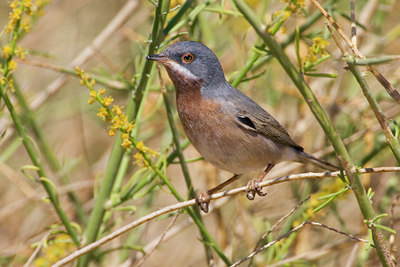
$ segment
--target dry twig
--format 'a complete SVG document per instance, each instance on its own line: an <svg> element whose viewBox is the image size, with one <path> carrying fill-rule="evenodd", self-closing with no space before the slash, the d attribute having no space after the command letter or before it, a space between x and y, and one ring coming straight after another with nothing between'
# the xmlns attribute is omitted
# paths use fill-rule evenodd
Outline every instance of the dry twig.
<svg viewBox="0 0 400 267"><path fill-rule="evenodd" d="M68 256L55 263L52 267L60 267L70 262L102 245L127 232L138 226L154 219L162 215L191 206L196 204L195 198L187 201L177 203L163 208L140 218L130 223L94 242L72 253ZM291 181L307 179L318 179L330 177L335 177L341 173L337 171L335 172L311 173L294 174L285 176L272 180L268 180L260 183L259 187L265 187L280 183ZM377 168L366 168L357 170L358 174L388 172L396 172L400 171L400 167L381 167ZM238 188L214 194L210 196L210 200L217 199L247 191L245 187Z"/></svg>

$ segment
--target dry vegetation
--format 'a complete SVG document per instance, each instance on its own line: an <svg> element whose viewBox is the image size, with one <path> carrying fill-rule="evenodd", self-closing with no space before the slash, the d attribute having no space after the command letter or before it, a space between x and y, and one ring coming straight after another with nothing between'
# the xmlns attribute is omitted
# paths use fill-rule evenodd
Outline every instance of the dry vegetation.
<svg viewBox="0 0 400 267"><path fill-rule="evenodd" d="M230 173L222 172L200 158L196 151L186 140L175 109L173 87L164 70L162 76L168 91L163 93L154 63L144 61L144 55L163 50L157 46L180 40L197 40L209 46L218 55L228 79L272 114L307 151L339 165L338 154L346 161L360 168L399 166L399 130L400 106L370 71L371 67L347 64L326 25L326 19L311 1L245 1L255 14L252 18L265 24L276 41L282 44L289 59L300 72L332 122L340 139L318 123L322 115L311 111L299 88L286 73L287 68L267 46L237 4L243 1L170 1L161 1L157 10L153 0L123 1L79 0L47 1L26 1L21 25L10 23L9 14L12 10L6 0L0 2L1 47L0 144L0 266L50 266L76 250L148 214L178 202L179 194L183 200L191 199L182 170L186 165L180 162L173 136L180 142L195 191L205 190L230 177ZM270 185L265 190L269 195L249 202L242 192L211 202L211 212L200 214L204 223L203 236L208 236L207 241L200 241L198 210L181 208L151 220L103 244L79 261L78 265L106 266L221 266L241 260L256 248L273 241L277 241L254 257L251 264L256 266L378 266L386 262L371 244L391 254L386 263L400 261L397 248L400 244L395 231L400 231L398 198L400 190L398 170L359 175L367 194L357 195L356 173L348 177L305 179ZM355 6L357 25L357 49L372 63L385 63L374 67L395 87L399 89L400 75L399 51L400 43L399 0L356 0ZM321 1L347 36L351 37L350 4L344 0ZM271 179L290 174L322 171L309 166L285 162L275 167L267 177ZM359 78L368 84L373 97L387 119L380 125L376 108L368 102L355 78L359 69ZM122 129L97 117L99 106L111 101L110 96L115 100L108 110L122 121ZM331 147L332 140L343 140L351 157L347 159L338 145ZM250 174L230 187L242 187L254 174ZM349 55L354 55L338 33L333 31ZM311 221L281 240L281 236L307 221ZM375 214L373 219L368 212L369 197ZM371 237L371 231L384 238L381 243ZM123 115L112 109L114 104L123 107ZM120 146L122 131L126 151ZM312 17L318 15L318 19L307 25ZM295 37L296 26L303 30ZM95 94L102 88L106 89L105 94ZM76 65L86 71L76 73ZM10 116L10 108L19 115ZM398 55L387 60L385 55ZM21 1L14 1L17 10ZM175 120L172 126L167 115ZM17 42L13 48L13 33ZM267 232L280 220L272 232ZM189 214L197 219L196 225ZM33 2L30 15L29 2Z"/></svg>

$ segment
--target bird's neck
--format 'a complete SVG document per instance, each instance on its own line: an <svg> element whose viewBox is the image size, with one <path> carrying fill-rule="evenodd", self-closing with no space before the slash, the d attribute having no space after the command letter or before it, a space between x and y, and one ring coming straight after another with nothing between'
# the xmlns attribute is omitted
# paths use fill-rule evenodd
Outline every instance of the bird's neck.
<svg viewBox="0 0 400 267"><path fill-rule="evenodd" d="M177 96L192 97L200 97L200 91L203 84L203 80L185 76L182 73L176 72L172 69L167 69L167 71L175 87Z"/></svg>

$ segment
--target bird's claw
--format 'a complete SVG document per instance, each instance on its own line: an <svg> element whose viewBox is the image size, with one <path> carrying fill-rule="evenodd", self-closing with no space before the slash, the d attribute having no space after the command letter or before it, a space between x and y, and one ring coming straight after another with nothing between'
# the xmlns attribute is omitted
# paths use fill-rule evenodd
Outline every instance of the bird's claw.
<svg viewBox="0 0 400 267"><path fill-rule="evenodd" d="M196 197L196 203L199 207L204 213L208 213L209 209L209 205L210 201L209 194L206 192L200 192Z"/></svg>
<svg viewBox="0 0 400 267"><path fill-rule="evenodd" d="M249 200L254 200L254 199L256 195L263 196L267 195L268 194L262 191L262 187L259 186L260 180L258 179L254 179L249 181L246 187L246 195Z"/></svg>

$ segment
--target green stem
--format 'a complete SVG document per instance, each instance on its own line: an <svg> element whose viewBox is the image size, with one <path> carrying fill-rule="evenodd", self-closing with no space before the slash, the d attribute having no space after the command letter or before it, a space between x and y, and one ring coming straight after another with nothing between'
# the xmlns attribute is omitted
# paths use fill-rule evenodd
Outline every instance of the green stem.
<svg viewBox="0 0 400 267"><path fill-rule="evenodd" d="M71 237L78 248L80 244L79 238L74 229L68 217L60 205L57 194L49 183L41 178L47 178L43 168L39 162L39 158L26 133L18 115L17 114L15 109L9 98L3 85L0 82L0 95L3 99L8 110L14 123L15 127L30 158L34 166L36 166L39 180L45 189L48 195L50 200L56 211L67 232Z"/></svg>
<svg viewBox="0 0 400 267"><path fill-rule="evenodd" d="M92 212L90 216L86 233L86 244L90 244L96 240L105 212L105 202L109 199L111 191L123 157L124 151L121 146L122 142L120 135L119 135L114 143L110 157L98 195ZM139 81L134 91L135 92L132 100L128 104L126 112L128 117L128 121L132 121L136 116L143 97L143 92L145 89L149 80L152 63L148 61L144 61L140 72L141 74ZM149 43L147 54L152 54L155 52L164 36L162 30L163 18L168 10L169 6L169 1L159 0L157 4L152 28L150 45ZM87 266L90 259L90 253L82 256L78 262L78 266L83 267Z"/></svg>
<svg viewBox="0 0 400 267"><path fill-rule="evenodd" d="M59 202L57 192L54 192L52 187L48 181L46 181L47 177L45 173L43 168L40 163L39 158L29 139L28 135L26 133L19 117L13 105L8 96L5 88L1 82L0 85L0 96L4 101L13 121L17 131L22 140L23 145L24 145L33 164L33 165L37 167L37 172L40 178L38 179L45 189L48 195L50 200L54 207L57 213L67 232L71 237L76 246L79 247L80 243L79 238L74 229L71 222L68 217L64 211L61 207ZM11 45L11 52L7 60L2 72L3 77L7 78L10 73L9 65L12 60L14 55L17 42L20 37L20 27L22 16L24 12L24 2L23 0L20 2L19 9L21 12L21 17L17 20L13 30Z"/></svg>
<svg viewBox="0 0 400 267"><path fill-rule="evenodd" d="M193 220L204 236L209 243L209 245L213 247L216 252L227 265L231 265L229 260L224 254L210 234L208 232L201 220L196 216L192 209L186 207L185 210ZM140 151L146 161L150 167L169 189L174 196L178 201L183 202L184 198L179 194L170 181L154 164L146 153ZM138 143L131 139L133 141L133 145L136 147Z"/></svg>
<svg viewBox="0 0 400 267"><path fill-rule="evenodd" d="M187 165L181 147L179 139L179 135L174 122L172 109L166 92L163 92L163 98L167 113L169 123L177 153L180 163L183 174L185 179L186 185L189 191L189 198L196 198L196 194L194 190ZM208 244L211 240L207 240L207 235L201 229L200 233L204 241L204 245L207 257L207 263L209 262L212 256L211 251ZM204 225L198 206L194 206L193 208L194 215L201 224Z"/></svg>
<svg viewBox="0 0 400 267"><path fill-rule="evenodd" d="M353 171L355 167L351 160L350 156L344 144L338 135L327 115L319 103L308 84L304 80L302 76L291 62L280 45L276 41L268 32L263 30L262 25L258 20L256 16L251 9L247 6L243 0L233 0L237 7L259 36L268 45L270 52L279 62L300 92L329 139L334 148L346 171L355 196L358 202L361 211L364 217L368 221L374 220L375 216L374 211L371 203L361 182L359 175ZM383 266L388 266L392 264L386 245L379 230L375 227L371 225L372 234L377 253Z"/></svg>
<svg viewBox="0 0 400 267"><path fill-rule="evenodd" d="M123 192L120 198L120 202L116 202L112 204L115 206L117 206L126 201L130 199L139 191L148 184L149 184L155 179L156 175L153 171L152 173L145 173L140 181L135 184L128 189ZM177 156L177 152L175 149L167 158L165 161L163 158L159 158L156 164L157 169L162 169L171 163ZM185 142L181 144L181 149L183 150L189 145L189 141L187 139Z"/></svg>
<svg viewBox="0 0 400 267"><path fill-rule="evenodd" d="M365 66L370 65L386 63L391 61L400 59L400 56L396 55L389 55L383 56L376 58L365 58L361 59L361 58L354 57L347 55L345 55L342 59L348 63L351 63L355 65Z"/></svg>
<svg viewBox="0 0 400 267"><path fill-rule="evenodd" d="M49 164L50 168L54 171L58 173L62 173L62 168L60 164L47 141L41 129L38 125L34 115L26 101L17 83L15 81L14 84L15 91L14 93L18 100L18 101L22 108L23 112L23 116L28 122L37 138L40 147L46 160ZM85 212L79 199L73 191L68 191L67 193L68 197L75 207L76 214L82 223L83 221L84 225L87 221L87 217ZM61 175L64 185L70 184L70 180L67 174L65 173Z"/></svg>

